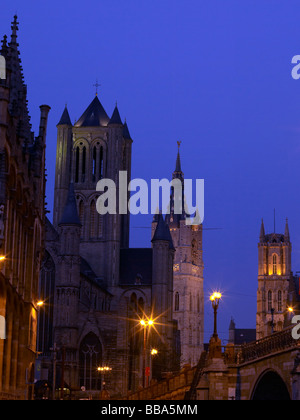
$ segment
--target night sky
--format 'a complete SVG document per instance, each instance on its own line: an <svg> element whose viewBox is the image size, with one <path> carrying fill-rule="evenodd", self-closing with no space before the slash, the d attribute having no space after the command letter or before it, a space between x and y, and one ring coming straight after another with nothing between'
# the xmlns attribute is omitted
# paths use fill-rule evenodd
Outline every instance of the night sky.
<svg viewBox="0 0 300 420"><path fill-rule="evenodd" d="M205 341L209 339L213 329L213 315L208 296L213 289L219 289L224 293L219 312L219 333L225 345L231 316L235 319L237 328L255 328L258 253L257 248L262 216L268 234L274 230L274 207L276 211L276 232L284 232L285 220L288 216L293 247L293 271L300 270L300 176L299 172L300 148L300 81L291 79L292 57L300 53L300 0L185 0L125 0L48 1L0 0L0 36L11 33L11 21L17 12L19 23L19 42L33 128L38 134L40 104L51 105L47 139L47 206L52 212L56 145L56 126L67 102L72 122L79 118L94 97L96 79L100 83L99 98L108 115L112 115L116 100L122 119L126 117L133 142L132 177L148 180L152 178L170 178L175 167L178 140L182 141L181 151L182 167L186 178L205 178L205 214L203 242L205 272ZM151 216L131 216L131 247L150 247Z"/></svg>

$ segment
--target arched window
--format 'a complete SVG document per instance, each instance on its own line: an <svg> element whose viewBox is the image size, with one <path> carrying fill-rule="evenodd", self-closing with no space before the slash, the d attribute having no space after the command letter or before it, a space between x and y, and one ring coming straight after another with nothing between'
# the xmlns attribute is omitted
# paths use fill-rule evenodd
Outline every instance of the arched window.
<svg viewBox="0 0 300 420"><path fill-rule="evenodd" d="M78 208L79 212L79 216L81 223L82 224L83 224L84 218L84 205L83 200L80 200L79 203Z"/></svg>
<svg viewBox="0 0 300 420"><path fill-rule="evenodd" d="M175 300L174 309L175 311L179 311L179 294L177 291L175 294Z"/></svg>
<svg viewBox="0 0 300 420"><path fill-rule="evenodd" d="M271 311L273 307L272 291L268 291L268 312L272 312Z"/></svg>
<svg viewBox="0 0 300 420"><path fill-rule="evenodd" d="M79 369L80 383L80 387L84 386L88 390L101 390L101 377L98 372L97 368L102 365L102 350L100 342L96 335L93 333L89 333L84 339L81 343L79 353L80 371Z"/></svg>
<svg viewBox="0 0 300 420"><path fill-rule="evenodd" d="M282 312L282 291L278 291L278 312Z"/></svg>
<svg viewBox="0 0 300 420"><path fill-rule="evenodd" d="M92 173L92 177L94 183L96 180L96 168L97 154L97 150L95 146L93 149L93 156Z"/></svg>
<svg viewBox="0 0 300 420"><path fill-rule="evenodd" d="M277 256L275 253L273 256L273 275L277 274Z"/></svg>
<svg viewBox="0 0 300 420"><path fill-rule="evenodd" d="M102 179L104 175L103 166L104 168L103 162L104 164L104 157L103 148L101 145L99 153L99 179Z"/></svg>
<svg viewBox="0 0 300 420"><path fill-rule="evenodd" d="M86 168L86 147L83 147L82 156L82 171L81 182L85 182Z"/></svg>
<svg viewBox="0 0 300 420"><path fill-rule="evenodd" d="M138 302L138 306L139 316L142 318L144 314L144 302L143 298L139 298Z"/></svg>
<svg viewBox="0 0 300 420"><path fill-rule="evenodd" d="M78 183L79 181L79 160L80 152L79 147L76 148L75 159L75 182Z"/></svg>

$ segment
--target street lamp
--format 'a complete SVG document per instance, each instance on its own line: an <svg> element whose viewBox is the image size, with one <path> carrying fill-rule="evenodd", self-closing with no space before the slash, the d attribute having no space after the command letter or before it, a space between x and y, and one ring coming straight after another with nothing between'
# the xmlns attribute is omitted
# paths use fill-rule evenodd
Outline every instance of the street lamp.
<svg viewBox="0 0 300 420"><path fill-rule="evenodd" d="M6 258L4 255L0 255L0 262L4 261Z"/></svg>
<svg viewBox="0 0 300 420"><path fill-rule="evenodd" d="M216 340L218 338L217 329L217 312L219 305L220 300L222 296L221 293L218 292L214 292L210 297L210 301L212 302L212 306L214 311L214 331L213 336Z"/></svg>
<svg viewBox="0 0 300 420"><path fill-rule="evenodd" d="M154 321L151 319L146 319L148 320L142 319L140 320L140 324L143 328L143 376L143 385L144 389L146 385L145 383L145 379L146 375L145 376L146 370L146 350L147 332L147 328L152 328L150 327L154 325Z"/></svg>

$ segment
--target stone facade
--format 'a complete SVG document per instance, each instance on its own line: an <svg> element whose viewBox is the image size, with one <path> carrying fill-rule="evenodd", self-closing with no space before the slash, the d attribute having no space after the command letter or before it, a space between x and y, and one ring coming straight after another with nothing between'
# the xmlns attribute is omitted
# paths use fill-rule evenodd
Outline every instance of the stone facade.
<svg viewBox="0 0 300 420"><path fill-rule="evenodd" d="M0 315L6 319L6 339L0 339L0 399L31 399L33 395L33 384L36 353L38 284L41 262L44 256L45 237L44 233L45 217L45 149L47 118L50 108L44 104L41 108L39 133L36 138L32 132L27 105L27 88L24 82L17 41L18 22L16 15L12 24L11 42L7 43L7 37L4 36L0 53L6 60L6 80L0 80L0 255L5 256L4 260L0 262Z"/></svg>
<svg viewBox="0 0 300 420"><path fill-rule="evenodd" d="M259 258L258 267L258 281L257 304L257 324L256 328L258 340L269 335L273 332L282 330L286 323L287 317L287 310L290 298L289 294L293 279L291 264L291 258L292 246L290 240L288 222L286 222L285 234L278 234L274 233L266 235L263 222L262 221L260 236L260 241L258 245Z"/></svg>

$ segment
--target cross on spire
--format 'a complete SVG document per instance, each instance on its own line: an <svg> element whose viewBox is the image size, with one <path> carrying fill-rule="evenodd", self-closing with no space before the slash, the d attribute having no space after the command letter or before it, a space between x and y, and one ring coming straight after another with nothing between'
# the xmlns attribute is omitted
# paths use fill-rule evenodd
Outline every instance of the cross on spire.
<svg viewBox="0 0 300 420"><path fill-rule="evenodd" d="M177 141L178 148L178 152L179 151L182 141Z"/></svg>
<svg viewBox="0 0 300 420"><path fill-rule="evenodd" d="M96 82L93 86L97 87L96 88L96 97L98 94L98 87L99 87L102 85L98 83L98 79L96 79Z"/></svg>

